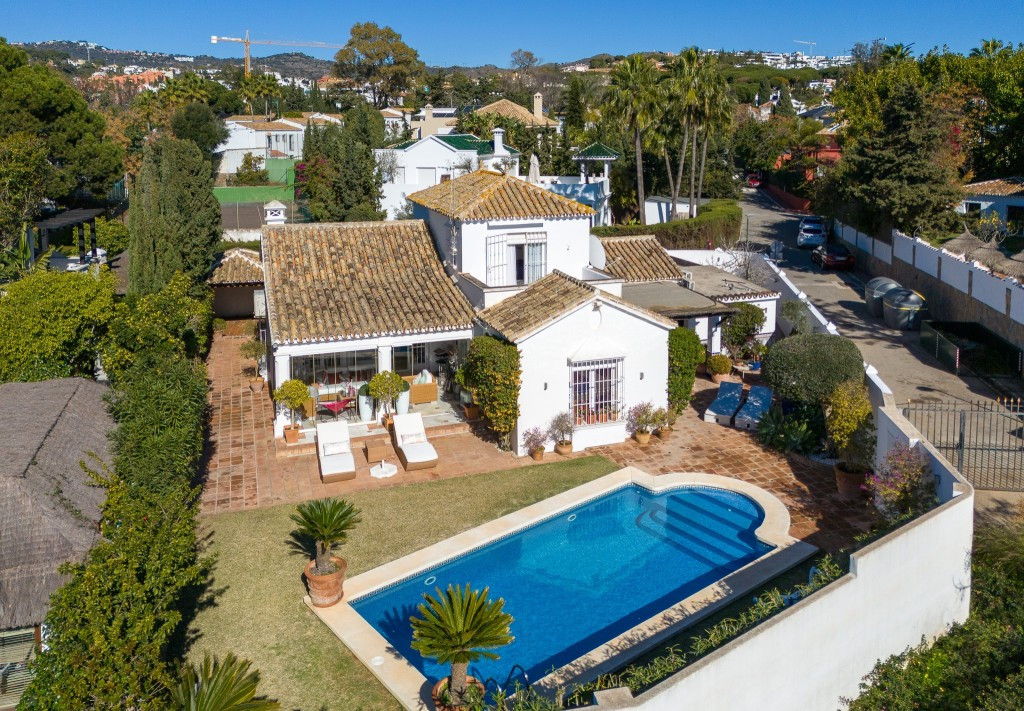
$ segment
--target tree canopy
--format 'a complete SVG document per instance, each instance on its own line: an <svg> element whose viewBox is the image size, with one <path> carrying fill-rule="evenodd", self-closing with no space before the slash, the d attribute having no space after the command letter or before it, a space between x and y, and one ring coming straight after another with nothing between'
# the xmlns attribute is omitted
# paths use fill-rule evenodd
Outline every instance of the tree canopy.
<svg viewBox="0 0 1024 711"><path fill-rule="evenodd" d="M389 106L397 96L411 87L412 82L423 70L423 64L415 50L402 41L401 35L388 26L382 27L373 22L355 23L351 29L350 38L344 47L337 52L335 70L337 76L353 81L359 91L365 84L370 91L373 105L379 109Z"/></svg>

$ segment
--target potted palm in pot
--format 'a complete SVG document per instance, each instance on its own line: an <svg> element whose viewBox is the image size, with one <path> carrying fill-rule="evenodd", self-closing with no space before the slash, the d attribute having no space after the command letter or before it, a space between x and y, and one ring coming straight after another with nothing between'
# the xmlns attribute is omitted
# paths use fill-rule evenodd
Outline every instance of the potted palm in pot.
<svg viewBox="0 0 1024 711"><path fill-rule="evenodd" d="M293 444L298 441L299 428L295 420L295 413L300 412L305 404L310 398L309 388L301 381L296 379L290 379L281 384L274 392L274 399L285 406L289 411L292 423L284 428L286 442Z"/></svg>
<svg viewBox="0 0 1024 711"><path fill-rule="evenodd" d="M405 382L400 375L392 371L385 370L374 375L369 382L369 394L375 398L384 408L383 423L388 428L392 420L394 401L402 391L402 387Z"/></svg>
<svg viewBox="0 0 1024 711"><path fill-rule="evenodd" d="M554 447L556 452L561 455L569 455L572 451L572 439L574 428L572 417L565 411L554 416L549 426L549 434L555 443Z"/></svg>
<svg viewBox="0 0 1024 711"><path fill-rule="evenodd" d="M829 439L837 454L837 460L834 466L837 489L843 498L854 499L861 495L866 476L871 471L875 451L875 431L873 419L873 409L865 386L859 381L849 381L838 385L826 401L825 423Z"/></svg>
<svg viewBox="0 0 1024 711"><path fill-rule="evenodd" d="M249 385L252 392L258 392L262 390L264 386L264 378L260 375L261 371L262 361L267 352L266 345L255 337L242 344L240 348L240 353L244 358L251 359L256 361L256 367L251 371L252 373L249 378Z"/></svg>
<svg viewBox="0 0 1024 711"><path fill-rule="evenodd" d="M291 518L297 525L296 533L300 536L312 540L315 544L315 557L306 566L304 571L312 604L318 607L326 607L334 604L342 597L344 577L348 566L345 560L333 555L333 547L344 542L349 532L360 520L360 511L347 501L336 498L326 498L300 503Z"/></svg>
<svg viewBox="0 0 1024 711"><path fill-rule="evenodd" d="M514 618L503 610L504 600L500 598L491 602L488 598L489 588L473 591L467 583L465 588L449 585L445 592L435 587L436 596L424 593L424 602L417 606L418 616L410 619L414 636L410 646L425 657L451 666L450 675L438 681L431 690L436 711L458 711L483 700L484 688L482 683L468 675L468 664L482 659L497 660L499 656L490 650L505 646L514 641L509 629Z"/></svg>
<svg viewBox="0 0 1024 711"><path fill-rule="evenodd" d="M635 404L629 411L629 425L638 444L643 445L647 445L650 441L652 431L657 424L655 413L655 409L650 401L646 401Z"/></svg>
<svg viewBox="0 0 1024 711"><path fill-rule="evenodd" d="M523 435L523 439L524 447L532 458L536 461L542 461L548 436L538 427L527 428Z"/></svg>

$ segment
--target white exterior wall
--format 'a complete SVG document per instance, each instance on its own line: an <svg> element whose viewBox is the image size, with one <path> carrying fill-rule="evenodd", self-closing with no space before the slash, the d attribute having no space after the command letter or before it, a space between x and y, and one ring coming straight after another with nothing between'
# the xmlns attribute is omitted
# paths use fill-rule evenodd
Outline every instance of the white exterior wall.
<svg viewBox="0 0 1024 711"><path fill-rule="evenodd" d="M598 445L622 442L628 438L625 420L626 411L635 404L649 399L656 407L665 407L667 403L668 351L668 326L656 324L617 305L602 301L597 314L591 304L587 304L518 344L521 355L522 381L519 400L520 416L513 436L519 455L528 454L522 447L522 434L526 429L537 426L546 431L553 416L570 410L570 360L622 357L623 411L618 422L578 427L573 438L574 449L579 450ZM547 442L548 451L553 450L553 442Z"/></svg>
<svg viewBox="0 0 1024 711"><path fill-rule="evenodd" d="M430 137L428 139L419 141L405 150L378 149L374 152L379 161L383 154L394 154L398 170L394 180L384 183L381 208L387 210L389 219L395 219L397 212L405 207L407 195L440 183L442 174L457 177L465 172L456 170L454 166L468 160L472 161L474 169L480 164L475 151L458 151L441 141Z"/></svg>
<svg viewBox="0 0 1024 711"><path fill-rule="evenodd" d="M469 222L460 224L460 251L458 258L458 270L470 274L486 284L487 276L487 236L506 233L543 232L547 234L547 254L545 275L557 269L575 278L582 278L584 269L589 263L590 226L588 216L572 218L547 218L531 220L493 220L486 222Z"/></svg>
<svg viewBox="0 0 1024 711"><path fill-rule="evenodd" d="M672 199L659 196L645 199L645 210L646 224L657 224L669 222L671 218ZM676 205L676 219L689 219L689 200L677 200Z"/></svg>

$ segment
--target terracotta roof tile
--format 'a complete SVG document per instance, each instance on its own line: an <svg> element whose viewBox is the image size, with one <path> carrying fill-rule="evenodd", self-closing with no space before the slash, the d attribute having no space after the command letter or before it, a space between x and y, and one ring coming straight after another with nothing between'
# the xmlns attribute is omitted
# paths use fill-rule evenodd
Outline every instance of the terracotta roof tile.
<svg viewBox="0 0 1024 711"><path fill-rule="evenodd" d="M263 284L264 277L263 266L259 253L254 250L243 248L227 249L215 264L207 281L212 284Z"/></svg>
<svg viewBox="0 0 1024 711"><path fill-rule="evenodd" d="M511 219L521 218L590 216L594 212L591 208L573 200L560 196L515 177L494 172L479 170L439 184L407 196L409 200L451 218L461 220Z"/></svg>
<svg viewBox="0 0 1024 711"><path fill-rule="evenodd" d="M1024 178L1015 176L1002 179L996 179L972 183L965 186L967 193L971 195L982 195L1011 196L1024 195Z"/></svg>
<svg viewBox="0 0 1024 711"><path fill-rule="evenodd" d="M270 331L273 344L361 338L383 335L446 331L471 327L474 314L472 307L445 272L423 220L402 221L276 225L263 227L263 259Z"/></svg>
<svg viewBox="0 0 1024 711"><path fill-rule="evenodd" d="M681 275L680 269L673 259L668 255L653 235L643 236L616 236L599 238L605 252L605 271L615 277L631 282L637 282L680 279Z"/></svg>
<svg viewBox="0 0 1024 711"><path fill-rule="evenodd" d="M507 99L503 98L476 109L473 113L482 114L492 114L514 119L527 126L558 127L558 121L542 116L538 118L528 109Z"/></svg>

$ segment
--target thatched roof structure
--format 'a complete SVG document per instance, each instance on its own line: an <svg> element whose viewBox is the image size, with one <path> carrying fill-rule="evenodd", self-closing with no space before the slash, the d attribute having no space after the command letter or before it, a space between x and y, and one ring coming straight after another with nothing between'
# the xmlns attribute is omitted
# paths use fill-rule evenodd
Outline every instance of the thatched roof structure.
<svg viewBox="0 0 1024 711"><path fill-rule="evenodd" d="M48 610L50 596L66 579L56 571L64 561L81 560L98 537L98 521L105 490L94 485L79 463L85 460L94 470L98 466L89 456L90 451L106 461L108 453L107 432L114 427L103 402L106 386L77 377L32 383L9 383L0 385L0 407L6 422L0 442L0 630L40 624Z"/></svg>
<svg viewBox="0 0 1024 711"><path fill-rule="evenodd" d="M1024 280L1024 250L1012 256L1004 258L993 266L993 271L1000 273L1006 276L1020 280Z"/></svg>
<svg viewBox="0 0 1024 711"><path fill-rule="evenodd" d="M970 259L973 252L985 246L985 242L970 232L966 228L963 233L946 242L941 244L941 248L952 254L961 255L966 259Z"/></svg>
<svg viewBox="0 0 1024 711"><path fill-rule="evenodd" d="M995 242L989 241L984 242L982 246L972 251L969 256L969 259L979 262L992 269L998 263L1007 258L1007 255L999 248Z"/></svg>

